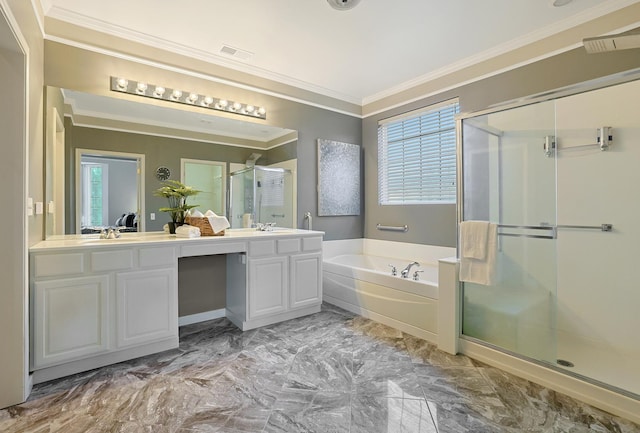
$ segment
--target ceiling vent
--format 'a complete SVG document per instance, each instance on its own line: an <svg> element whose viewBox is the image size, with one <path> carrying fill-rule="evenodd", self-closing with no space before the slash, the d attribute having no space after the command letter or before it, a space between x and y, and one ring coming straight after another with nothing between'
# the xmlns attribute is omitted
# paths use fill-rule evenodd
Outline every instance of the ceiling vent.
<svg viewBox="0 0 640 433"><path fill-rule="evenodd" d="M361 0L327 0L330 6L331 6L335 9L340 10L346 10L351 9L357 5L360 1Z"/></svg>
<svg viewBox="0 0 640 433"><path fill-rule="evenodd" d="M248 51L235 48L225 44L220 50L220 53L242 60L246 60L250 59L254 54Z"/></svg>
<svg viewBox="0 0 640 433"><path fill-rule="evenodd" d="M583 39L583 43L585 48L588 53L599 53L627 49L640 48L640 33L636 32L631 33L625 33L616 35L612 35L600 37L588 38Z"/></svg>

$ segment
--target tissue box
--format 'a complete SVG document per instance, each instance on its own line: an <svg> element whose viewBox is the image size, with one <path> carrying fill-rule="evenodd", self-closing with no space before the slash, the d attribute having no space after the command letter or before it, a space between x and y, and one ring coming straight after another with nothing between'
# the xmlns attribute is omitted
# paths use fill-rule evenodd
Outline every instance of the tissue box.
<svg viewBox="0 0 640 433"><path fill-rule="evenodd" d="M185 217L184 223L196 227L200 229L201 236L222 236L225 234L225 230L215 233L212 228L207 217Z"/></svg>

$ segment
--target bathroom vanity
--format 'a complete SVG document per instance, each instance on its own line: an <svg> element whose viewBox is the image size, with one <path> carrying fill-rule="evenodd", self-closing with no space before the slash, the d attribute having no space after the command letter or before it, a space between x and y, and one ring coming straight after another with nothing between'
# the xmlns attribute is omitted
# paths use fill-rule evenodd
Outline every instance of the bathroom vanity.
<svg viewBox="0 0 640 433"><path fill-rule="evenodd" d="M34 383L41 382L110 364L178 347L178 258L223 254L227 256L226 317L243 331L318 312L322 301L322 248L323 232L291 229L280 229L265 232L247 229L231 229L223 236L180 238L162 233L145 233L125 234L117 240L73 235L60 236L36 244L30 250L31 328L31 367Z"/></svg>

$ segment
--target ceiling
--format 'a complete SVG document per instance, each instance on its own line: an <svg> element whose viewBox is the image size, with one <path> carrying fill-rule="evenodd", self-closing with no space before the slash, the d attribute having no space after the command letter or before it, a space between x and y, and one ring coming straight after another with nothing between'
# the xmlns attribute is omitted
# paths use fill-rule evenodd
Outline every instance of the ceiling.
<svg viewBox="0 0 640 433"><path fill-rule="evenodd" d="M425 0L363 0L353 10L337 11L324 0L120 0L98 1L76 0L41 0L45 16L202 59L217 64L357 104L365 104L438 76L510 51L640 1L636 0L574 0L563 7L554 7L551 0L448 0L436 2ZM239 50L236 56L225 54L224 45ZM550 47L550 52L572 47Z"/></svg>

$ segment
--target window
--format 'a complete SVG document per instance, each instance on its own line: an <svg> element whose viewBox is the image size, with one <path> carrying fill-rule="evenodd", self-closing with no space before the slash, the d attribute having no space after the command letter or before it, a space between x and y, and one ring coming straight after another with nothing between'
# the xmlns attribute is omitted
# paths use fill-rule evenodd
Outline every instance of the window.
<svg viewBox="0 0 640 433"><path fill-rule="evenodd" d="M455 116L459 111L458 101L448 101L443 103L379 122L378 133L378 203L383 205L446 203L456 203L456 145Z"/></svg>
<svg viewBox="0 0 640 433"><path fill-rule="evenodd" d="M107 225L108 207L108 167L106 164L81 162L82 172L81 184L82 194L82 208L81 223L83 227L97 227Z"/></svg>

